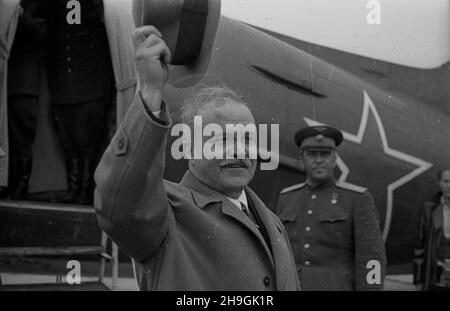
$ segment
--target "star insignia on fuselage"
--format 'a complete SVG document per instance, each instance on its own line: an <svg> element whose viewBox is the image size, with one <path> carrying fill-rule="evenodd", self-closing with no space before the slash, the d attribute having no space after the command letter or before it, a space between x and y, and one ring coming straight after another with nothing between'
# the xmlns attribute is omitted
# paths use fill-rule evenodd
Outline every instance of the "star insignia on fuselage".
<svg viewBox="0 0 450 311"><path fill-rule="evenodd" d="M391 148L389 146L385 130L382 121L374 104L368 94L364 90L364 104L360 123L358 131L356 135L343 131L344 140L352 142L361 145L366 131L370 114L371 112L376 122L384 154L413 166L416 168L387 185L386 208L385 220L383 230L383 239L386 240L389 232L392 217L393 201L393 193L398 188L412 180L432 167L432 164L423 160ZM350 169L338 154L336 164L342 173L339 178L338 181L351 188L358 189L363 189L360 186L347 182L348 175L350 174ZM305 117L305 120L309 126L320 125L327 125Z"/></svg>

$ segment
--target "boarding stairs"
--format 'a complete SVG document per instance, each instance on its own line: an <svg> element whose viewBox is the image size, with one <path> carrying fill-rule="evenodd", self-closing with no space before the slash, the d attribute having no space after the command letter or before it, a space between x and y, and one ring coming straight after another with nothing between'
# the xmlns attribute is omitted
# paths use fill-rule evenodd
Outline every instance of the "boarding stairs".
<svg viewBox="0 0 450 311"><path fill-rule="evenodd" d="M43 256L53 258L63 257L68 258L72 256L79 258L86 256L93 257L98 256L99 260L98 279L94 282L106 289L115 290L117 285L119 271L118 254L118 246L109 238L105 232L101 231L98 243L91 243L94 245L54 246L38 246L2 247L0 244L0 259L13 258L24 258L32 256ZM0 200L0 214L3 210L12 211L10 210L18 211L25 214L26 218L26 213L44 211L47 213L68 213L93 214L94 210L92 206L86 206L67 204L62 204L24 201ZM55 288L71 290L78 285L69 285L61 274L56 275L55 284L2 284L1 279L2 272L0 268L0 290L17 290L29 288L38 289ZM107 261L111 264L111 282L105 282L105 272ZM88 283L93 283L92 281L86 282L83 281L80 287L90 288Z"/></svg>

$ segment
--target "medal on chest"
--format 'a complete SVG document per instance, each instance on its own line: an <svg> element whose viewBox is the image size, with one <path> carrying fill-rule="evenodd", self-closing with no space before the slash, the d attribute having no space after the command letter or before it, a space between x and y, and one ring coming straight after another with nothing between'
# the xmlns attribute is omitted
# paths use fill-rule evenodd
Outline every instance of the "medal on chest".
<svg viewBox="0 0 450 311"><path fill-rule="evenodd" d="M338 200L338 193L333 193L332 195L331 204L336 205Z"/></svg>

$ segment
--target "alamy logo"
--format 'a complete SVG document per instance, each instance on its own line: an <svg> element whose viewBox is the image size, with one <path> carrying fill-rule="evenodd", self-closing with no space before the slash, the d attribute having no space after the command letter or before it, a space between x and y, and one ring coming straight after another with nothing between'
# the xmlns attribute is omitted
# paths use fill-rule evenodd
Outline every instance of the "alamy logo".
<svg viewBox="0 0 450 311"><path fill-rule="evenodd" d="M68 9L70 9L66 17L66 20L69 25L77 24L81 24L81 5L79 1L75 0L71 0L67 2L66 7Z"/></svg>
<svg viewBox="0 0 450 311"><path fill-rule="evenodd" d="M262 161L260 165L261 170L274 170L278 167L279 161L279 124L270 124L270 141L268 138L268 124L259 124L258 127L254 124L226 124L224 127L218 124L210 123L203 126L202 116L195 116L192 129L189 125L180 123L173 126L171 131L171 135L178 138L174 141L171 147L171 154L173 158L177 160L182 159L248 159L255 160L260 158Z"/></svg>
<svg viewBox="0 0 450 311"><path fill-rule="evenodd" d="M66 280L67 284L71 285L76 284L81 284L81 265L79 261L75 260L71 260L67 262L66 267L66 268L71 270L66 274Z"/></svg>
<svg viewBox="0 0 450 311"><path fill-rule="evenodd" d="M369 285L373 285L375 284L380 285L381 283L381 265L379 261L377 260L371 260L367 262L366 268L371 270L367 273L366 280Z"/></svg>
<svg viewBox="0 0 450 311"><path fill-rule="evenodd" d="M377 0L371 0L367 2L366 7L370 10L367 14L367 15L366 19L368 24L373 25L377 25L381 24L381 5L379 1Z"/></svg>

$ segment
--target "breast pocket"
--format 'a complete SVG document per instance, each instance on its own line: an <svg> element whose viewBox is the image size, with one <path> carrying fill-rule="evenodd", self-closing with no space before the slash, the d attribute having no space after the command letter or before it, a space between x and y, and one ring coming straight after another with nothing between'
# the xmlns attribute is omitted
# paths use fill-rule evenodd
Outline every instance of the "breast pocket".
<svg viewBox="0 0 450 311"><path fill-rule="evenodd" d="M332 245L338 245L342 247L350 243L352 235L352 225L350 217L347 212L338 206L334 205L324 210L322 210L318 218L321 231L326 236L322 237Z"/></svg>
<svg viewBox="0 0 450 311"><path fill-rule="evenodd" d="M294 256L294 257L297 262L299 256L300 256L301 251L300 250L300 239L301 239L299 231L300 231L299 225L297 223L297 214L294 212L288 211L280 214L279 217L282 222L284 226L290 242Z"/></svg>
<svg viewBox="0 0 450 311"><path fill-rule="evenodd" d="M333 223L347 220L349 218L348 217L347 213L340 208L338 207L333 207L328 210L324 211L323 210L319 216L319 221L322 222L326 222Z"/></svg>
<svg viewBox="0 0 450 311"><path fill-rule="evenodd" d="M295 238L296 236L297 219L297 215L295 212L287 211L289 212L284 212L279 215L279 217L283 224L288 234L289 238Z"/></svg>
<svg viewBox="0 0 450 311"><path fill-rule="evenodd" d="M285 220L289 222L295 221L297 214L295 212L291 211L283 211L279 216L279 217L282 221Z"/></svg>

